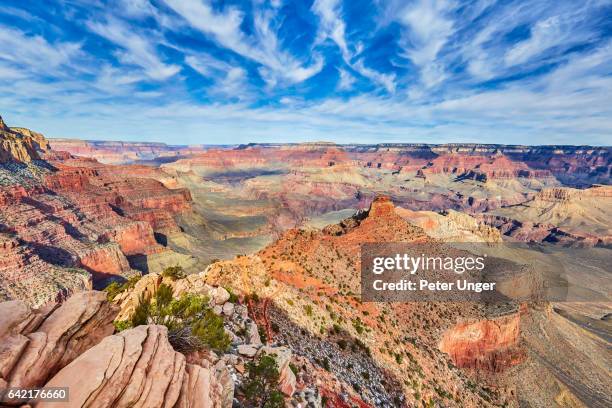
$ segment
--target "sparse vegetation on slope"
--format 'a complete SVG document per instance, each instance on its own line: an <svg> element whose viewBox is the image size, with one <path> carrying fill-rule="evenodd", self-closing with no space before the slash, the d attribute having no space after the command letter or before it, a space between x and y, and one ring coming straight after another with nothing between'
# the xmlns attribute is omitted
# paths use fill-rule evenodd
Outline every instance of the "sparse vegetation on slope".
<svg viewBox="0 0 612 408"><path fill-rule="evenodd" d="M281 408L285 406L282 393L278 390L280 375L277 362L272 357L264 353L255 361L250 362L246 364L247 375L247 379L243 387L244 399L245 405L249 407L268 408Z"/></svg>

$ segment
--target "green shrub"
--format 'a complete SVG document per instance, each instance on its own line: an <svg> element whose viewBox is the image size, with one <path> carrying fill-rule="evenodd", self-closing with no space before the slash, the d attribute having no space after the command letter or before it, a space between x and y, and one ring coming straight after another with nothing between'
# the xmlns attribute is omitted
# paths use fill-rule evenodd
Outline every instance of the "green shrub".
<svg viewBox="0 0 612 408"><path fill-rule="evenodd" d="M107 292L107 300L112 301L118 294L122 292L122 284L119 283L115 281L113 281L103 289Z"/></svg>
<svg viewBox="0 0 612 408"><path fill-rule="evenodd" d="M141 325L145 325L148 323L148 319L151 314L151 302L149 298L142 295L140 295L138 304L136 307L130 320L133 327Z"/></svg>
<svg viewBox="0 0 612 408"><path fill-rule="evenodd" d="M209 298L206 296L190 294L185 294L179 298L170 303L170 314L183 319L189 319L203 312L208 308Z"/></svg>
<svg viewBox="0 0 612 408"><path fill-rule="evenodd" d="M258 332L260 339L264 344L267 343L267 334L263 327L258 327Z"/></svg>
<svg viewBox="0 0 612 408"><path fill-rule="evenodd" d="M132 327L131 323L132 322L128 320L124 320L122 321L114 321L113 324L117 333L130 328Z"/></svg>
<svg viewBox="0 0 612 408"><path fill-rule="evenodd" d="M223 324L223 317L216 315L211 309L207 309L204 313L204 316L193 323L192 330L193 335L200 340L202 344L206 345L214 350L220 351L224 351L229 347L231 340L229 336L225 331Z"/></svg>
<svg viewBox="0 0 612 408"><path fill-rule="evenodd" d="M229 302L234 304L238 302L238 297L233 291L230 287L225 287L225 288L228 292L230 295Z"/></svg>
<svg viewBox="0 0 612 408"><path fill-rule="evenodd" d="M365 330L360 319L359 320L358 318L353 321L353 326L358 334L362 334L364 331Z"/></svg>
<svg viewBox="0 0 612 408"><path fill-rule="evenodd" d="M309 317L313 315L313 309L311 305L305 305L304 308L304 310L307 316L309 316Z"/></svg>
<svg viewBox="0 0 612 408"><path fill-rule="evenodd" d="M176 280L183 279L186 277L186 273L184 271L182 267L177 265L177 266L166 267L162 273L162 277L166 277L172 280Z"/></svg>
<svg viewBox="0 0 612 408"><path fill-rule="evenodd" d="M168 307L173 299L173 289L168 285L162 283L157 290L155 294L155 302L157 310L160 311Z"/></svg>
<svg viewBox="0 0 612 408"><path fill-rule="evenodd" d="M131 277L126 281L124 283L120 283L116 281L112 282L103 290L107 292L107 298L109 301L113 301L115 297L121 293L125 292L125 291L133 288L140 279L141 277L140 275L136 275Z"/></svg>
<svg viewBox="0 0 612 408"><path fill-rule="evenodd" d="M169 285L162 284L155 293L153 302L148 298L141 296L138 304L128 323L118 322L123 327L135 326L146 324L150 321L167 327L169 340L175 350L184 353L207 348L222 352L228 349L231 342L229 335L225 332L223 317L216 315L208 305L209 299L205 296L190 294L183 294L179 299L174 299L172 289Z"/></svg>
<svg viewBox="0 0 612 408"><path fill-rule="evenodd" d="M283 394L278 390L280 375L277 363L273 357L269 356L264 353L255 361L247 363L246 367L247 373L246 380L243 386L243 391L245 399L244 405L249 407L270 408L281 408L285 406Z"/></svg>

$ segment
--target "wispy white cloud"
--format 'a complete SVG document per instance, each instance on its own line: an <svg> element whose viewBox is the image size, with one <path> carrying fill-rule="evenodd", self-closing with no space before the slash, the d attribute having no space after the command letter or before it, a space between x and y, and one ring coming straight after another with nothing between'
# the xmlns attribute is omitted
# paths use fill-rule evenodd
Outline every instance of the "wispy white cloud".
<svg viewBox="0 0 612 408"><path fill-rule="evenodd" d="M602 12L603 3L599 1L588 1L579 6L573 2L535 2L511 4L499 7L497 12L483 19L485 23L474 35L470 41L466 41L459 49L461 58L467 62L468 72L477 80L487 80L516 73L524 66L534 68L544 61L549 64L561 62L566 58L565 52L578 44L587 43L598 38L596 20ZM529 32L528 37L518 42L508 42L506 36L515 29L528 26Z"/></svg>
<svg viewBox="0 0 612 408"><path fill-rule="evenodd" d="M356 80L350 73L343 69L338 69L339 75L339 81L337 87L340 90L350 90L355 82L356 82Z"/></svg>
<svg viewBox="0 0 612 408"><path fill-rule="evenodd" d="M450 16L457 5L452 1L444 0L419 0L414 3L407 5L399 14L399 22L406 27L402 34L401 44L405 50L406 55L420 70L422 83L426 88L430 88L442 82L446 78L445 65L437 59L440 52L454 32L455 28L453 20Z"/></svg>
<svg viewBox="0 0 612 408"><path fill-rule="evenodd" d="M220 72L227 72L232 68L232 64L226 62L213 57L209 54L204 53L200 53L196 55L194 54L185 56L185 62L192 68L205 77L209 77L211 78L215 76Z"/></svg>
<svg viewBox="0 0 612 408"><path fill-rule="evenodd" d="M117 57L125 64L140 66L152 80L164 80L176 74L180 71L180 67L176 65L164 63L155 48L155 40L148 36L135 32L133 28L128 26L119 20L113 17L108 17L105 22L91 20L86 23L90 30L100 36L112 42L123 50L116 52Z"/></svg>
<svg viewBox="0 0 612 408"><path fill-rule="evenodd" d="M93 104L81 104L72 109L67 119L79 129L80 135L62 133L61 118L53 115L36 117L36 123L55 136L77 136L95 138L139 138L147 136L149 140L166 140L167 135L163 124L172 123L176 132L182 134L184 143L214 143L221 137L237 142L259 141L331 139L343 142L399 142L446 142L450 141L528 144L535 142L553 144L575 140L575 135L588 132L589 138L580 141L596 144L607 144L612 126L612 107L606 102L612 90L612 77L601 75L611 71L607 63L612 55L612 47L609 43L580 58L576 57L528 86L510 85L500 89L486 90L448 98L437 103L413 103L398 96L390 97L359 95L349 99L331 98L321 103L285 103L278 107L268 106L253 108L241 103L219 104L202 106L185 101L175 101L163 106L136 104L132 106L114 106ZM120 119L138 117L137 121ZM115 118L109 125L108 118Z"/></svg>
<svg viewBox="0 0 612 408"><path fill-rule="evenodd" d="M190 25L213 39L221 46L262 65L261 71L265 80L273 84L283 80L291 82L301 82L320 72L323 66L323 60L321 56L315 55L310 65L305 65L289 53L281 48L279 40L272 26L274 17L274 10L256 10L253 17L254 23L254 32L253 36L248 36L240 29L244 18L244 13L234 7L229 7L222 11L215 11L208 1L192 0L165 0L169 7L184 18Z"/></svg>
<svg viewBox="0 0 612 408"><path fill-rule="evenodd" d="M242 100L249 100L253 98L253 93L248 82L248 75L246 70L221 60L215 58L208 54L201 54L195 55L186 55L185 62L203 76L214 81L214 84L206 90L207 94L211 96L220 96L231 99Z"/></svg>
<svg viewBox="0 0 612 408"><path fill-rule="evenodd" d="M318 41L320 42L330 38L338 46L345 61L350 61L352 54L349 50L345 37L346 24L340 16L341 10L340 11L341 3L339 0L315 0L312 6L314 13L318 15L320 19L320 23L318 35Z"/></svg>
<svg viewBox="0 0 612 408"><path fill-rule="evenodd" d="M0 60L4 60L20 66L27 66L29 70L40 71L52 69L71 64L72 60L80 55L81 51L81 44L74 42L62 42L50 43L43 37L39 35L30 36L19 30L6 27L0 26L0 44L2 44L2 49L0 53ZM39 63L44 60L44 64Z"/></svg>
<svg viewBox="0 0 612 408"><path fill-rule="evenodd" d="M565 49L584 41L592 34L584 30L577 30L574 28L587 16L583 15L560 16L556 15L544 19L534 24L531 29L529 38L515 45L505 54L504 61L509 66L523 63L533 59L545 56L547 51L555 47L561 47Z"/></svg>
<svg viewBox="0 0 612 408"><path fill-rule="evenodd" d="M355 63L351 65L355 70L365 77L368 78L381 85L390 93L394 93L396 88L395 79L395 74L386 74L382 73L370 68L366 67L363 59L358 59Z"/></svg>

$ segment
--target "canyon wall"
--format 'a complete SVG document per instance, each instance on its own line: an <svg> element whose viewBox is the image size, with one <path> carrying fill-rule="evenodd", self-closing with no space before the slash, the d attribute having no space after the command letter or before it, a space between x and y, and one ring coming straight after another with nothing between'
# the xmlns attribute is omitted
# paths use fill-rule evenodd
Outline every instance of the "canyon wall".
<svg viewBox="0 0 612 408"><path fill-rule="evenodd" d="M157 243L154 233L165 233L179 231L174 216L191 210L191 196L187 189L169 189L148 174L131 177L90 159L78 158L48 150L48 144L42 135L25 129L9 129L2 123L1 138L4 148L0 162L0 233L2 237L1 253L5 256L0 264L0 299L22 299L37 306L86 288L103 285L113 278L123 278L141 273L129 264L145 269L169 266L172 262L194 264L190 257L179 254Z"/></svg>

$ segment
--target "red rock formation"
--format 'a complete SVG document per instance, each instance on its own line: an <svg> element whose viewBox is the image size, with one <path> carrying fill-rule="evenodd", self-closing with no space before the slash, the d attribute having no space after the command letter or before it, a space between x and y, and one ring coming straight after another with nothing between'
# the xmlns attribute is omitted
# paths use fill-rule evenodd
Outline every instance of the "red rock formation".
<svg viewBox="0 0 612 408"><path fill-rule="evenodd" d="M45 177L45 183L46 187L52 190L67 190L73 192L82 192L88 187L90 187L90 178L98 176L97 175L96 171L92 169L76 167L72 167L60 165L60 172L52 173Z"/></svg>
<svg viewBox="0 0 612 408"><path fill-rule="evenodd" d="M439 349L448 354L456 366L463 368L470 368L482 371L498 372L523 361L524 354L519 348L520 314L514 314L509 316L488 320L473 322L460 323L445 332L439 344Z"/></svg>
<svg viewBox="0 0 612 408"><path fill-rule="evenodd" d="M496 156L480 163L471 168L466 169L460 174L459 178L467 178L485 182L488 180L500 180L522 178L533 178L544 179L552 177L551 171L545 170L538 170L532 169L524 163L514 161L504 156Z"/></svg>
<svg viewBox="0 0 612 408"><path fill-rule="evenodd" d="M126 164L144 160L150 160L158 158L169 159L171 160L188 154L202 151L202 147L173 146L169 146L163 143L137 142L92 141L75 140L67 139L51 139L50 143L53 150L60 151L65 151L74 155L94 158L103 163L110 164Z"/></svg>
<svg viewBox="0 0 612 408"><path fill-rule="evenodd" d="M106 232L100 236L99 240L103 242L110 241L118 243L124 255L146 254L155 253L161 251L162 247L158 245L154 238L153 231L150 224L146 222L133 222L117 226L111 230Z"/></svg>
<svg viewBox="0 0 612 408"><path fill-rule="evenodd" d="M125 256L120 250L119 246L115 244L108 244L97 246L86 252L80 255L79 264L87 270L95 274L108 275L117 275L121 276L131 271L129 264Z"/></svg>
<svg viewBox="0 0 612 408"><path fill-rule="evenodd" d="M466 155L454 152L452 153L442 155L432 160L426 171L433 174L452 174L459 175L467 173L489 161L489 157L480 155Z"/></svg>
<svg viewBox="0 0 612 408"><path fill-rule="evenodd" d="M371 217L381 217L390 215L395 213L395 207L391 201L390 197L386 196L377 196L372 202L369 209L368 216Z"/></svg>

